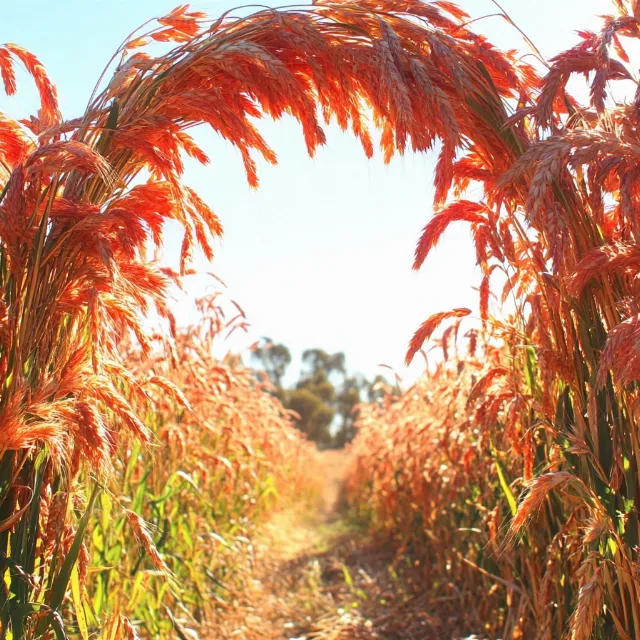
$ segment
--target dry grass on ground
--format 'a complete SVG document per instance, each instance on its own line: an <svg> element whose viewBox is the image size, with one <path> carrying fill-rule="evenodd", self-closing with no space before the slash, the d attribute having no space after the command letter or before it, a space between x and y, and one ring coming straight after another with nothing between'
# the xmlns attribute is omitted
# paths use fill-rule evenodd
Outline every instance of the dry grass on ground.
<svg viewBox="0 0 640 640"><path fill-rule="evenodd" d="M392 545L373 540L342 518L336 506L345 459L344 453L326 452L321 456L326 482L323 498L315 510L303 514L291 509L278 513L265 525L254 543L251 565L247 567L246 588L221 611L209 637L248 640L268 639L273 640L424 640L462 637L473 622L465 620L456 604L455 586L443 585L438 596L425 589L420 565L410 561L408 555Z"/></svg>

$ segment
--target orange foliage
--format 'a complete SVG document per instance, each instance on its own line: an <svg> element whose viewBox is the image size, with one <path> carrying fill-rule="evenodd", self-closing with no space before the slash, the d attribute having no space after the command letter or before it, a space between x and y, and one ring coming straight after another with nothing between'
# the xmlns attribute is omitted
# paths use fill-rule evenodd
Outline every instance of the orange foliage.
<svg viewBox="0 0 640 640"><path fill-rule="evenodd" d="M455 38L430 52L430 60L446 58L451 70L438 85L456 122L450 126L439 121L434 131L456 158L449 172L437 167L435 211L417 246L415 265L418 269L452 221L470 223L481 273L480 312L484 326L486 363L473 357L437 370L390 405L387 413L371 408L354 445L357 463L352 490L364 509L371 502L374 520L387 529L400 521L437 568L438 580L462 583L484 595L503 595L492 612L478 605L476 622L502 638L638 637L640 613L638 494L640 489L637 382L640 378L638 303L637 139L640 92L620 104L611 97L619 81L636 83L628 42L640 36L638 3L616 0L599 33L580 32L581 43L551 60L544 77L478 39L464 47ZM491 274L501 273L506 319L490 318ZM590 100L583 106L565 90L574 74L586 76ZM430 317L414 336L408 355L412 356L447 312ZM470 201L471 188L482 196ZM364 468L374 475L367 485ZM464 572L457 563L466 557Z"/></svg>

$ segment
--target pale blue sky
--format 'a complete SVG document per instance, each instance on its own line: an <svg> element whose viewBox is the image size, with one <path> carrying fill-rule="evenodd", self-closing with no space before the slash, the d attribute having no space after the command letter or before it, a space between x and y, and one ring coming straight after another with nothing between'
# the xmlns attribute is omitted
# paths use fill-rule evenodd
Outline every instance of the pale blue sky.
<svg viewBox="0 0 640 640"><path fill-rule="evenodd" d="M291 122L264 122L262 128L279 157L278 168L259 162L261 186L257 192L248 188L237 153L208 132L201 135L213 163L207 169L189 164L185 180L202 194L222 219L226 233L211 269L229 284L229 294L245 308L253 328L250 336L233 342L238 349L264 335L286 343L296 353L311 347L345 351L349 367L373 377L380 362L392 365L405 379L415 376L422 364L407 372L401 364L407 343L416 327L431 313L461 306L476 307L473 286L479 285L469 234L464 226L452 228L419 274L411 271L413 251L420 231L431 215L433 156L406 155L385 166L379 156L368 162L355 140L330 126L327 144L313 160L307 159L299 129ZM40 57L58 86L64 115L75 117L84 107L102 67L125 36L147 18L165 13L177 4L176 0L30 0L3 2L0 41L21 43ZM597 28L596 14L609 12L609 0L503 0L501 4L547 57L576 43L575 29ZM496 17L475 24L503 48L525 47L517 33ZM27 81L22 81L17 99L0 96L0 108L14 115L27 115L35 100ZM459 4L475 17L496 12L490 0L459 0ZM234 5L228 2L195 2L192 6L216 15ZM191 306L184 300L175 306L182 322L192 317ZM191 296L202 292L206 278L193 278L189 287ZM175 253L179 238L167 238L168 251Z"/></svg>

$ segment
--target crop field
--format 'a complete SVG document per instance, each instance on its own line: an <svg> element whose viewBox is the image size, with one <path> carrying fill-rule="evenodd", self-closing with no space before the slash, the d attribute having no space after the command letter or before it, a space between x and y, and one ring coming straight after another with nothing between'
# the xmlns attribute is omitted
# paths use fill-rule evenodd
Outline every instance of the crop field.
<svg viewBox="0 0 640 640"><path fill-rule="evenodd" d="M638 0L608 2L598 31L578 30L578 43L547 60L500 4L494 14L523 41L522 50L503 51L483 36L472 1L319 0L281 9L254 6L213 16L182 5L126 37L87 97L85 112L62 115L58 93L39 56L16 44L0 44L0 74L7 100L28 83L36 87L39 109L18 119L0 112L0 640L262 638L296 640L433 639L640 639L640 77L637 72L640 8ZM199 255L211 262L223 227L210 202L189 185L186 163L211 163L198 132L205 126L232 147L251 188L259 187L259 163L277 164L276 154L261 133L261 120L296 120L311 158L336 124L359 141L365 158L423 154L433 159L433 204L427 204L412 266L419 271L451 226L467 228L475 246L477 308L441 308L407 337L406 363L424 358L424 374L408 384L379 377L371 383L346 375L344 355L309 349L302 357L309 370L291 387L284 372L292 357L283 345L255 343L250 354L223 353L228 335L245 331L251 318L218 287L193 301L192 322L178 323L173 295L193 273ZM181 230L179 264L173 269L164 259L167 228Z"/></svg>

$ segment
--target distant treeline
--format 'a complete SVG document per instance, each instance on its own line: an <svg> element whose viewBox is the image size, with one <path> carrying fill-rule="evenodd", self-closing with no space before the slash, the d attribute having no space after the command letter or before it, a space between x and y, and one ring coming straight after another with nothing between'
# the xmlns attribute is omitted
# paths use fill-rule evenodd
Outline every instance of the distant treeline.
<svg viewBox="0 0 640 640"><path fill-rule="evenodd" d="M354 438L358 404L362 402L372 402L384 394L382 387L388 382L379 374L372 382L360 374L351 374L347 371L345 354L341 352L331 354L318 348L305 350L302 355L302 365L298 380L290 386L283 386L283 380L293 358L286 345L264 338L261 344L252 353L252 358L269 376L275 387L275 393L285 406L298 414L297 427L321 447L341 447Z"/></svg>

